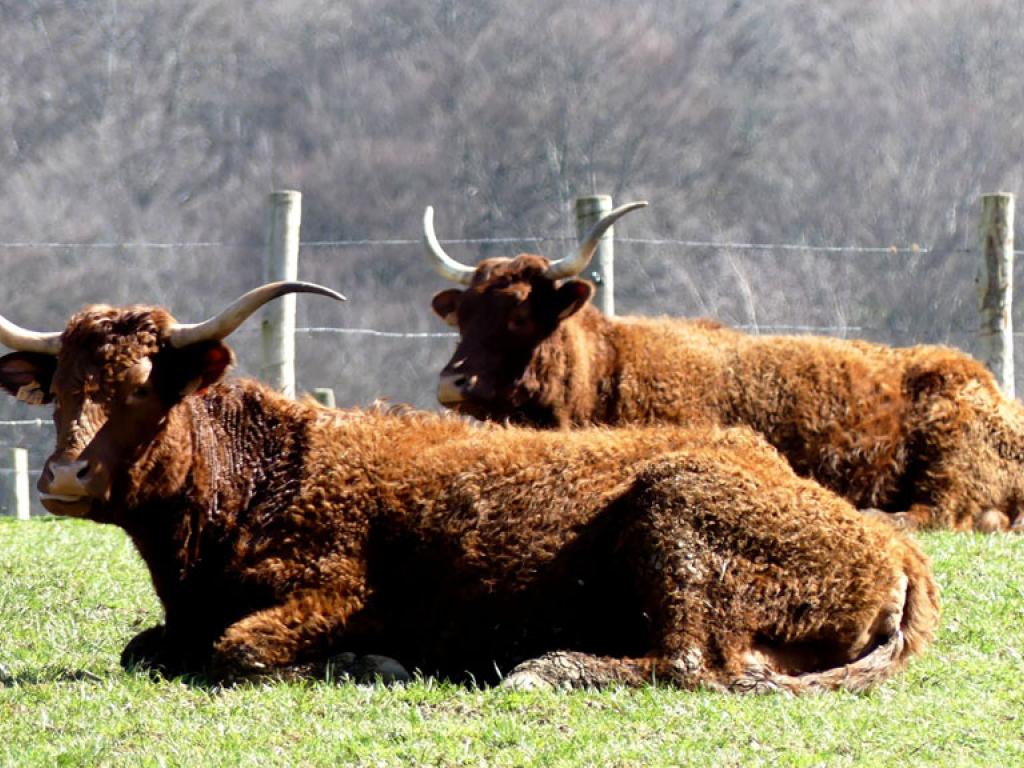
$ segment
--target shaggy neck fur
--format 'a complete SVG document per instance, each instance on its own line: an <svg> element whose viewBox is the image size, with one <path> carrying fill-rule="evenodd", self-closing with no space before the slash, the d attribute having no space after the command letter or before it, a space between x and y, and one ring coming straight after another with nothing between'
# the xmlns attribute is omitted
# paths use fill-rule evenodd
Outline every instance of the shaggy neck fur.
<svg viewBox="0 0 1024 768"><path fill-rule="evenodd" d="M517 419L536 426L564 428L612 422L618 403L619 351L612 341L614 324L592 306L588 305L560 324L550 336L539 344L524 375L513 392L512 400L525 419Z"/></svg>
<svg viewBox="0 0 1024 768"><path fill-rule="evenodd" d="M266 520L282 515L300 490L302 478L294 473L306 448L306 437L301 420L289 418L305 408L250 382L234 381L214 386L201 395L188 397L169 411L165 425L144 454L128 470L120 485L116 483L108 521L120 525L129 533L147 565L170 622L180 605L201 615L204 607L222 623L222 609L210 603L228 604L225 596L243 591L237 580L239 565L251 557L260 543L238 534L256 519ZM235 607L239 615L258 607L249 600Z"/></svg>

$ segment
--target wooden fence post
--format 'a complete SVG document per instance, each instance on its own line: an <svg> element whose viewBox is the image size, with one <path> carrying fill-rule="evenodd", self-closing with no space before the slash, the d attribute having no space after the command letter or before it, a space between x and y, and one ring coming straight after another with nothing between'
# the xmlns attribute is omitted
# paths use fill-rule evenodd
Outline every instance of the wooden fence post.
<svg viewBox="0 0 1024 768"><path fill-rule="evenodd" d="M983 362L992 370L1004 393L1010 397L1015 397L1012 315L1012 285L1014 252L1014 195L1006 193L984 194L981 199L981 260L976 280L980 317L979 342Z"/></svg>
<svg viewBox="0 0 1024 768"><path fill-rule="evenodd" d="M312 397L319 403L324 406L334 408L335 406L335 394L333 388L324 387L319 388L314 388L311 393Z"/></svg>
<svg viewBox="0 0 1024 768"><path fill-rule="evenodd" d="M18 520L30 520L30 504L28 466L28 451L23 448L10 448L11 466L14 471L13 480L9 488L9 506Z"/></svg>
<svg viewBox="0 0 1024 768"><path fill-rule="evenodd" d="M266 305L263 310L262 331L262 358L261 379L290 398L295 396L295 321L296 299L295 294L288 294ZM267 250L264 274L265 282L297 279L298 269L299 236L301 217L301 192L292 190L272 192L269 197L270 207L269 213Z"/></svg>
<svg viewBox="0 0 1024 768"><path fill-rule="evenodd" d="M595 305L607 316L614 316L614 263L613 226L604 233L600 240L598 248L590 265L581 276L591 280L596 284L597 289L594 300ZM612 199L610 195L590 195L576 198L575 205L577 240L581 241L600 218L612 209Z"/></svg>

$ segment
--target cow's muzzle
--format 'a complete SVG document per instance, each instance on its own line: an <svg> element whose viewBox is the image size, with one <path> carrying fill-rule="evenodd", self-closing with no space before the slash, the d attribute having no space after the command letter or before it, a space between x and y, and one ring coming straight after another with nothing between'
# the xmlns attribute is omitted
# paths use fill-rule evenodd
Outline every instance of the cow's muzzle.
<svg viewBox="0 0 1024 768"><path fill-rule="evenodd" d="M103 474L96 465L87 460L62 458L49 460L44 467L37 484L41 502L46 509L53 514L78 517L86 515L94 502L105 486Z"/></svg>
<svg viewBox="0 0 1024 768"><path fill-rule="evenodd" d="M444 372L440 375L437 394L438 402L447 407L453 407L466 400L466 392L472 385L471 377L458 372Z"/></svg>

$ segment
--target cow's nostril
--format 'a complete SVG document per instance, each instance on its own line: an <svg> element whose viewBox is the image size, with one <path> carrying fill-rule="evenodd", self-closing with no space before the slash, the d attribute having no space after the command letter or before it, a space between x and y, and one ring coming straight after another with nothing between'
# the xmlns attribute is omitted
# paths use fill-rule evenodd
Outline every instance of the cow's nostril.
<svg viewBox="0 0 1024 768"><path fill-rule="evenodd" d="M454 380L454 385L460 389L465 388L467 384L467 380L465 376L460 376Z"/></svg>
<svg viewBox="0 0 1024 768"><path fill-rule="evenodd" d="M47 493L62 496L75 497L83 495L86 486L96 476L88 461L80 460L58 460L49 462L41 480L42 485L41 490Z"/></svg>

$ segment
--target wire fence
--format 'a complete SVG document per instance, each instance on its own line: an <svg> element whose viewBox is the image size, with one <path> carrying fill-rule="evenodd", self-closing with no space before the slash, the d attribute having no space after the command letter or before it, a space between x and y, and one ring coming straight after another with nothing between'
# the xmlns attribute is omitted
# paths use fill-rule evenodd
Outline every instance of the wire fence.
<svg viewBox="0 0 1024 768"><path fill-rule="evenodd" d="M914 243L907 245L866 246L853 244L833 245L829 244L753 242L721 240L648 237L616 237L615 244L640 246L659 249L676 248L680 257L691 249L709 249L725 251L766 251L829 254L925 255L935 252L933 248ZM0 241L0 249L57 249L78 251L105 250L136 254L143 251L171 251L234 248L261 250L266 246L261 242L205 241L109 241L89 242L67 241ZM308 325L295 328L297 334L331 334L401 340L457 338L458 333L320 325ZM860 324L766 323L733 323L733 328L760 333L850 333L877 332L885 330ZM321 249L419 247L423 241L412 238L388 238L384 239L349 239L299 240L303 249ZM558 235L541 236L516 236L442 239L442 245L497 245L575 242L575 238ZM0 426L42 426L43 420L0 421ZM969 248L946 248L941 253L964 254L974 252ZM974 333L978 328L954 328L958 333ZM1024 336L1024 331L1018 331L1013 336ZM1014 254L1024 254L1024 250L1015 250Z"/></svg>
<svg viewBox="0 0 1024 768"><path fill-rule="evenodd" d="M727 251L766 251L819 254L833 254L926 255L933 252L933 248L914 243L907 245L866 246L853 244L831 245L827 244L754 242L721 240L649 237L615 237L616 244L664 250L670 248L678 249L674 256L685 256L689 249L709 249ZM266 244L255 241L200 241L107 241L91 242L69 241L0 241L0 250L37 249L82 251L101 250L135 254L147 251L167 252L224 248L262 250ZM452 338L458 335L451 332L431 332L397 329L316 325L295 328L298 334L329 334L371 337L381 339L437 339ZM857 333L884 330L861 325L845 325L802 323L732 323L734 327L754 332L787 333ZM422 240L416 238L300 240L300 248L307 249L407 248L422 246ZM514 236L442 239L442 245L500 246L514 244L571 243L575 238L559 235L532 236ZM945 249L943 253L970 253L970 248ZM969 332L977 329L960 329Z"/></svg>
<svg viewBox="0 0 1024 768"><path fill-rule="evenodd" d="M728 250L798 251L822 253L925 254L932 252L932 248L916 244L876 246L754 242L645 237L616 237L616 243L661 247L708 248ZM39 242L19 241L0 241L0 249L119 250L123 251L237 248L263 248L264 244L257 242L210 241L133 241L125 242L43 241ZM422 239L378 239L300 240L301 248L349 248L411 246L422 246ZM562 235L438 239L442 245L502 245L524 243L575 242L575 238ZM971 253L973 248L951 248L942 252ZM1014 255L1024 255L1024 250L1016 249Z"/></svg>
<svg viewBox="0 0 1024 768"><path fill-rule="evenodd" d="M678 252L673 256L685 256L689 249L709 249L727 251L765 251L820 254L876 254L889 256L908 255L927 255L936 251L932 247L918 244L869 246L854 244L832 244L758 242L658 237L615 237L617 244L659 249L675 248ZM146 251L178 251L235 248L262 250L266 245L257 241L198 241L0 241L0 250L39 249L82 251L103 250L137 254ZM442 339L457 336L450 332L430 332L382 328L312 325L295 328L299 334L334 334L372 337L382 339ZM756 332L811 333L836 333L878 331L883 330L859 324L849 325L798 323L735 323L733 327ZM305 249L388 248L394 247L405 248L422 246L420 238L348 239L300 240L300 246ZM514 236L442 239L442 245L467 245L496 246L513 244L575 242L575 238L562 235ZM945 254L965 254L974 252L969 248L947 248L940 251ZM973 333L977 328L959 328L958 332ZM1024 250L1014 250L1013 254L1024 254ZM1013 335L1024 336L1023 330Z"/></svg>
<svg viewBox="0 0 1024 768"><path fill-rule="evenodd" d="M850 277L865 265L885 262L831 259L842 254L876 256L893 260L878 280L903 280L910 270L929 269L943 257L977 252L970 248L918 244L858 245L615 236L617 285L643 289L631 299L637 313L721 316L730 326L756 333L855 335L903 344L911 332L875 321L871 314L849 311L858 301L860 285ZM369 264L371 275L357 277L363 301L347 306L351 325L332 325L333 309L309 303L301 309L309 317L294 330L302 337L352 339L330 350L343 370L378 378L362 389L343 390L342 401L357 403L372 399L377 390L394 402L412 402L421 407L433 403L433 380L458 333L448 329L433 331L414 326L438 321L424 318L425 305L405 303L404 312L374 313L374 304L395 299L387 297L394 284L386 277L394 268L418 284L431 272L419 255L423 242L417 238L300 240L303 279L337 280L341 265ZM209 309L205 286L194 295L170 294L157 275L201 275L210 270L211 250L245 249L245 264L258 264L265 242L197 241L76 242L68 241L38 242L0 241L0 251L50 250L57 266L89 264L88 252L97 251L96 260L113 259L128 266L118 273L111 300L139 294L191 314ZM812 285L816 282L809 272L820 269L819 283L834 281L848 309L829 316L829 308L797 306L789 318L752 305L751 291L769 302L793 285L771 286L779 268L790 269ZM39 466L52 444L50 418L0 418L0 443L28 446L32 465ZM530 236L443 239L442 244L508 251L511 246L544 251L544 243L560 251L577 239L560 235ZM971 312L953 311L944 332L967 339L976 334ZM297 367L315 369L325 356L323 344L308 343ZM388 391L388 385L404 376L423 398L416 402ZM691 299L702 292L733 291L735 296L724 304L720 300L678 302L684 292ZM974 305L970 287L958 282L951 304ZM247 374L244 359L256 346L242 339L236 347L242 372ZM396 267L391 257L417 252L415 275L405 262ZM249 339L260 332L257 324L248 324L235 333ZM0 489L8 483L14 470L0 467ZM58 301L81 300L78 286ZM209 281L219 296L227 289L221 281ZM344 259L324 258L332 249L344 251ZM315 373L317 386L332 381ZM251 275L232 276L242 285ZM689 272L681 284L671 280ZM7 415L21 413L9 404ZM726 304L736 311L718 313ZM908 278L908 288L916 290L913 278ZM41 511L33 498L34 514Z"/></svg>

